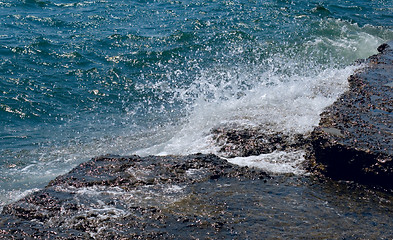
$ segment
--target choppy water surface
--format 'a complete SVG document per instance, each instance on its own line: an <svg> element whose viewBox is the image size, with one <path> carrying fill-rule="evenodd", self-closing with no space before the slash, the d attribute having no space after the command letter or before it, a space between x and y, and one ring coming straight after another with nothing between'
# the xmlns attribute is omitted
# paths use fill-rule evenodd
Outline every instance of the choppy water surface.
<svg viewBox="0 0 393 240"><path fill-rule="evenodd" d="M320 112L337 98L347 87L346 78L358 67L353 65L354 61L376 53L376 48L382 43L393 38L393 3L389 0L351 2L339 0L313 1L187 1L64 1L4 0L0 5L0 206L43 186L50 180L84 161L101 154L182 154L218 151L209 134L214 127L234 124L239 127L262 126L267 132L307 133L318 123ZM292 153L278 153L246 159L234 159L240 164L256 165L274 173L305 174L297 163L304 158L300 152ZM357 198L348 204L357 208L364 201ZM371 202L366 208L376 208L379 203ZM294 186L292 191L301 192L303 187ZM295 194L294 201L303 198Z"/></svg>

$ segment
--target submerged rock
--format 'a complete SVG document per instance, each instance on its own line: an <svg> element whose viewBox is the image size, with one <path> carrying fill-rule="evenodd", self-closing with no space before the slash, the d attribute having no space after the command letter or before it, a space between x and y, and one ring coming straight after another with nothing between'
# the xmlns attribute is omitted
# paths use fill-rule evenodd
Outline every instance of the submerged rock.
<svg viewBox="0 0 393 240"><path fill-rule="evenodd" d="M188 156L144 157L135 156L127 157L109 156L97 158L80 165L68 173L51 181L47 187L3 208L0 218L0 239L90 239L146 239L153 238L168 239L207 238L231 238L244 233L234 231L235 222L240 220L235 216L241 214L240 210L229 209L237 206L228 206L227 202L240 200L237 194L251 184L261 185L267 176L263 171L234 165L214 155L197 154Z"/></svg>
<svg viewBox="0 0 393 240"><path fill-rule="evenodd" d="M320 124L313 132L311 138L313 149L312 156L313 162L312 169L320 172L335 179L350 180L365 184L377 185L392 189L393 171L393 48L393 41L382 45L378 48L379 54L372 56L364 61L365 67L351 76L349 80L350 88L331 106L322 114Z"/></svg>

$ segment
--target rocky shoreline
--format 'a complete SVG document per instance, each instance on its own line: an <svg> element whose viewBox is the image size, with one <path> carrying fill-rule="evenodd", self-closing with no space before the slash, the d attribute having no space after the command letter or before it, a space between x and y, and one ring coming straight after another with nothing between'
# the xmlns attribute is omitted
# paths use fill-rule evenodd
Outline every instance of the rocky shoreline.
<svg viewBox="0 0 393 240"><path fill-rule="evenodd" d="M7 239L153 239L186 239L190 236L201 238L208 236L212 238L232 238L239 235L233 228L241 209L232 211L227 204L233 196L236 201L237 192L232 186L239 185L238 191L246 191L246 185L262 185L269 176L261 170L237 166L229 163L225 160L214 155L197 154L188 156L144 157L132 156L128 157L110 156L100 157L79 165L70 172L51 181L47 187L5 207L0 218L0 239Z"/></svg>
<svg viewBox="0 0 393 240"><path fill-rule="evenodd" d="M312 169L334 179L348 180L370 185L381 186L389 189L393 187L391 183L393 176L393 54L393 41L382 45L378 48L379 54L370 57L364 61L365 67L348 78L350 89L344 93L341 97L322 114L319 126L312 131L311 139L312 149L311 153Z"/></svg>
<svg viewBox="0 0 393 240"><path fill-rule="evenodd" d="M68 173L53 180L45 188L4 207L0 217L0 239L176 239L229 239L262 237L255 229L263 225L264 219L252 220L261 222L254 226L251 222L245 223L250 216L262 209L260 192L269 181L273 181L271 176L262 170L234 165L224 159L214 155L195 154L187 156L158 156L140 157L102 156L81 164ZM380 53L367 59L364 68L349 78L350 89L323 113L319 126L309 136L266 135L254 130L215 129L216 140L222 151L228 157L257 155L270 152L303 149L308 150L309 171L339 180L347 180L392 189L393 167L392 157L393 149L393 41L378 47ZM302 230L295 229L294 235L287 236L300 236ZM317 228L314 233L316 237L320 236Z"/></svg>

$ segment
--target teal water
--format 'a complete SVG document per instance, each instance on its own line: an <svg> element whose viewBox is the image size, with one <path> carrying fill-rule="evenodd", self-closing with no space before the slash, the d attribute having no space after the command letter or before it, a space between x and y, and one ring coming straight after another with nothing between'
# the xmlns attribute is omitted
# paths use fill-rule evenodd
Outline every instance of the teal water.
<svg viewBox="0 0 393 240"><path fill-rule="evenodd" d="M101 154L186 154L196 152L216 152L217 147L210 139L210 130L220 125L233 124L240 126L263 126L268 131L307 133L319 121L319 113L347 88L346 79L357 67L353 65L355 60L375 54L379 45L393 38L393 4L392 0L358 1L331 0L321 1L292 1L276 0L260 1L232 0L192 1L115 1L111 0L75 1L63 1L5 0L0 3L0 206L43 186L53 178L68 171L79 163ZM265 163L266 169L276 173L289 172L301 175L303 171L289 162L301 159L297 154L266 156L268 160L278 156L282 161L274 166Z"/></svg>

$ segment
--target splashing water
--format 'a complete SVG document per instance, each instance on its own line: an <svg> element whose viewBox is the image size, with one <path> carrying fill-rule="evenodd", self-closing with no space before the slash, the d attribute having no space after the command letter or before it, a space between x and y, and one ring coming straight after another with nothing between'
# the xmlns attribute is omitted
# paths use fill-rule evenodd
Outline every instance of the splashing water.
<svg viewBox="0 0 393 240"><path fill-rule="evenodd" d="M43 187L47 182L82 162L99 155L108 154L186 154L198 152L219 154L219 148L212 139L212 130L222 126L235 126L239 128L257 127L268 133L307 134L319 122L319 114L347 88L347 77L360 67L352 65L356 59L365 58L376 53L377 46L393 37L389 18L380 17L389 12L389 7L375 7L375 3L363 2L362 17L350 8L336 8L341 4L326 2L323 6L307 1L295 5L284 1L257 3L236 1L192 2L150 2L145 4L108 1L98 1L64 4L57 1L21 1L0 3L1 24L0 33L0 148L0 206L37 188ZM304 174L299 163L303 158L301 152L276 152L267 155L230 159L238 164L262 167L270 172Z"/></svg>

